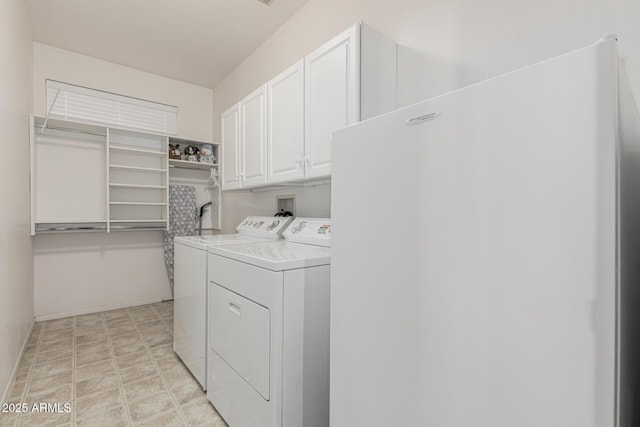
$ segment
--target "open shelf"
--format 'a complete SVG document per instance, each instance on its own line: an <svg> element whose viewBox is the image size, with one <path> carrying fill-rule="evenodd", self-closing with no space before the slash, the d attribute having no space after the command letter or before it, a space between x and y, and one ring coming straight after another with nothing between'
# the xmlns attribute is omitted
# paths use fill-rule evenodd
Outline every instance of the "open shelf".
<svg viewBox="0 0 640 427"><path fill-rule="evenodd" d="M167 229L166 224L165 226L153 225L135 224L130 225L112 225L109 230L113 232L128 231L166 231Z"/></svg>
<svg viewBox="0 0 640 427"><path fill-rule="evenodd" d="M109 147L112 152L121 152L126 154L130 154L145 155L162 157L167 155L165 152L154 150L136 148L120 146L112 145Z"/></svg>
<svg viewBox="0 0 640 427"><path fill-rule="evenodd" d="M170 167L179 186L185 181L206 185L210 170L217 174L218 164L169 159L169 140L184 147L194 145L200 148L206 144L211 145L212 157L207 156L197 159L217 161L219 153L219 145L188 140L162 135L52 118L30 116L31 184L31 234L94 231L108 232L126 230L166 230L169 222L169 189Z"/></svg>
<svg viewBox="0 0 640 427"><path fill-rule="evenodd" d="M119 205L138 206L167 206L167 203L144 202L111 202L108 204L113 205Z"/></svg>
<svg viewBox="0 0 640 427"><path fill-rule="evenodd" d="M110 183L109 186L115 188L119 188L140 189L147 189L162 190L166 190L167 186L150 185L136 184L126 184L114 183Z"/></svg>
<svg viewBox="0 0 640 427"><path fill-rule="evenodd" d="M165 220L161 220L159 219L157 220L152 219L136 220L126 219L122 219L120 220L110 220L111 223L162 223L166 223L169 221Z"/></svg>
<svg viewBox="0 0 640 427"><path fill-rule="evenodd" d="M173 159L169 159L169 167L183 168L188 169L198 169L205 170L213 168L218 166L217 164L200 162L195 162L184 160Z"/></svg>
<svg viewBox="0 0 640 427"><path fill-rule="evenodd" d="M118 170L134 172L147 173L164 173L168 172L164 169L139 167L133 166L117 165L109 164L109 168L113 170Z"/></svg>

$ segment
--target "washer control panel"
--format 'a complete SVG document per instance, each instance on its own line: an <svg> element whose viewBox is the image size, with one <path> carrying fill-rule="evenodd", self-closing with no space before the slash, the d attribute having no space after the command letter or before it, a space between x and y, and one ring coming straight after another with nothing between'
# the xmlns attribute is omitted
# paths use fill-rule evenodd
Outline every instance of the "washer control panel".
<svg viewBox="0 0 640 427"><path fill-rule="evenodd" d="M293 217L280 217L248 216L235 228L239 234L277 239L281 238L284 230L287 226L292 221Z"/></svg>
<svg viewBox="0 0 640 427"><path fill-rule="evenodd" d="M284 238L288 241L294 242L325 246L329 247L331 238L331 220L326 218L295 218L283 234Z"/></svg>

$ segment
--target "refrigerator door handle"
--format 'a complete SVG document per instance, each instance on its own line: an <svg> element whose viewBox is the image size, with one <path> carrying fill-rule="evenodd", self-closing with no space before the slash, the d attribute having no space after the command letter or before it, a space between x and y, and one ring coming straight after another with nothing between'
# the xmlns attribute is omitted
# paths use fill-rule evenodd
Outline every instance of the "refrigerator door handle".
<svg viewBox="0 0 640 427"><path fill-rule="evenodd" d="M405 124L408 125L417 125L434 119L438 117L441 113L436 112L432 112L432 113L423 114L414 116L406 120L405 119Z"/></svg>

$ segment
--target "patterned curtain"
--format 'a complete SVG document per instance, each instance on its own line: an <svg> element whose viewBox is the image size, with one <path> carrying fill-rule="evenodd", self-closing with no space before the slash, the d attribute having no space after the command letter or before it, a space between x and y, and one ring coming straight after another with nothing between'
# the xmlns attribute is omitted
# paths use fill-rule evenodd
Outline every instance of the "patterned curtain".
<svg viewBox="0 0 640 427"><path fill-rule="evenodd" d="M169 185L169 230L165 231L164 244L165 263L170 282L171 289L173 294L174 264L174 237L179 236L190 236L195 234L197 210L196 204L195 187L182 185Z"/></svg>

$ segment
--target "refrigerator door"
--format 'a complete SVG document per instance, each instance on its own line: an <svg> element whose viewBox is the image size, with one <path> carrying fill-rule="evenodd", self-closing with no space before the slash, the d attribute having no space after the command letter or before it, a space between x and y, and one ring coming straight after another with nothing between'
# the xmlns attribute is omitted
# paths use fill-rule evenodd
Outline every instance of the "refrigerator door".
<svg viewBox="0 0 640 427"><path fill-rule="evenodd" d="M331 399L331 426L409 426L484 427L517 426L597 427L614 425L616 374L616 148L617 58L614 41L607 41L336 131L332 141Z"/></svg>

